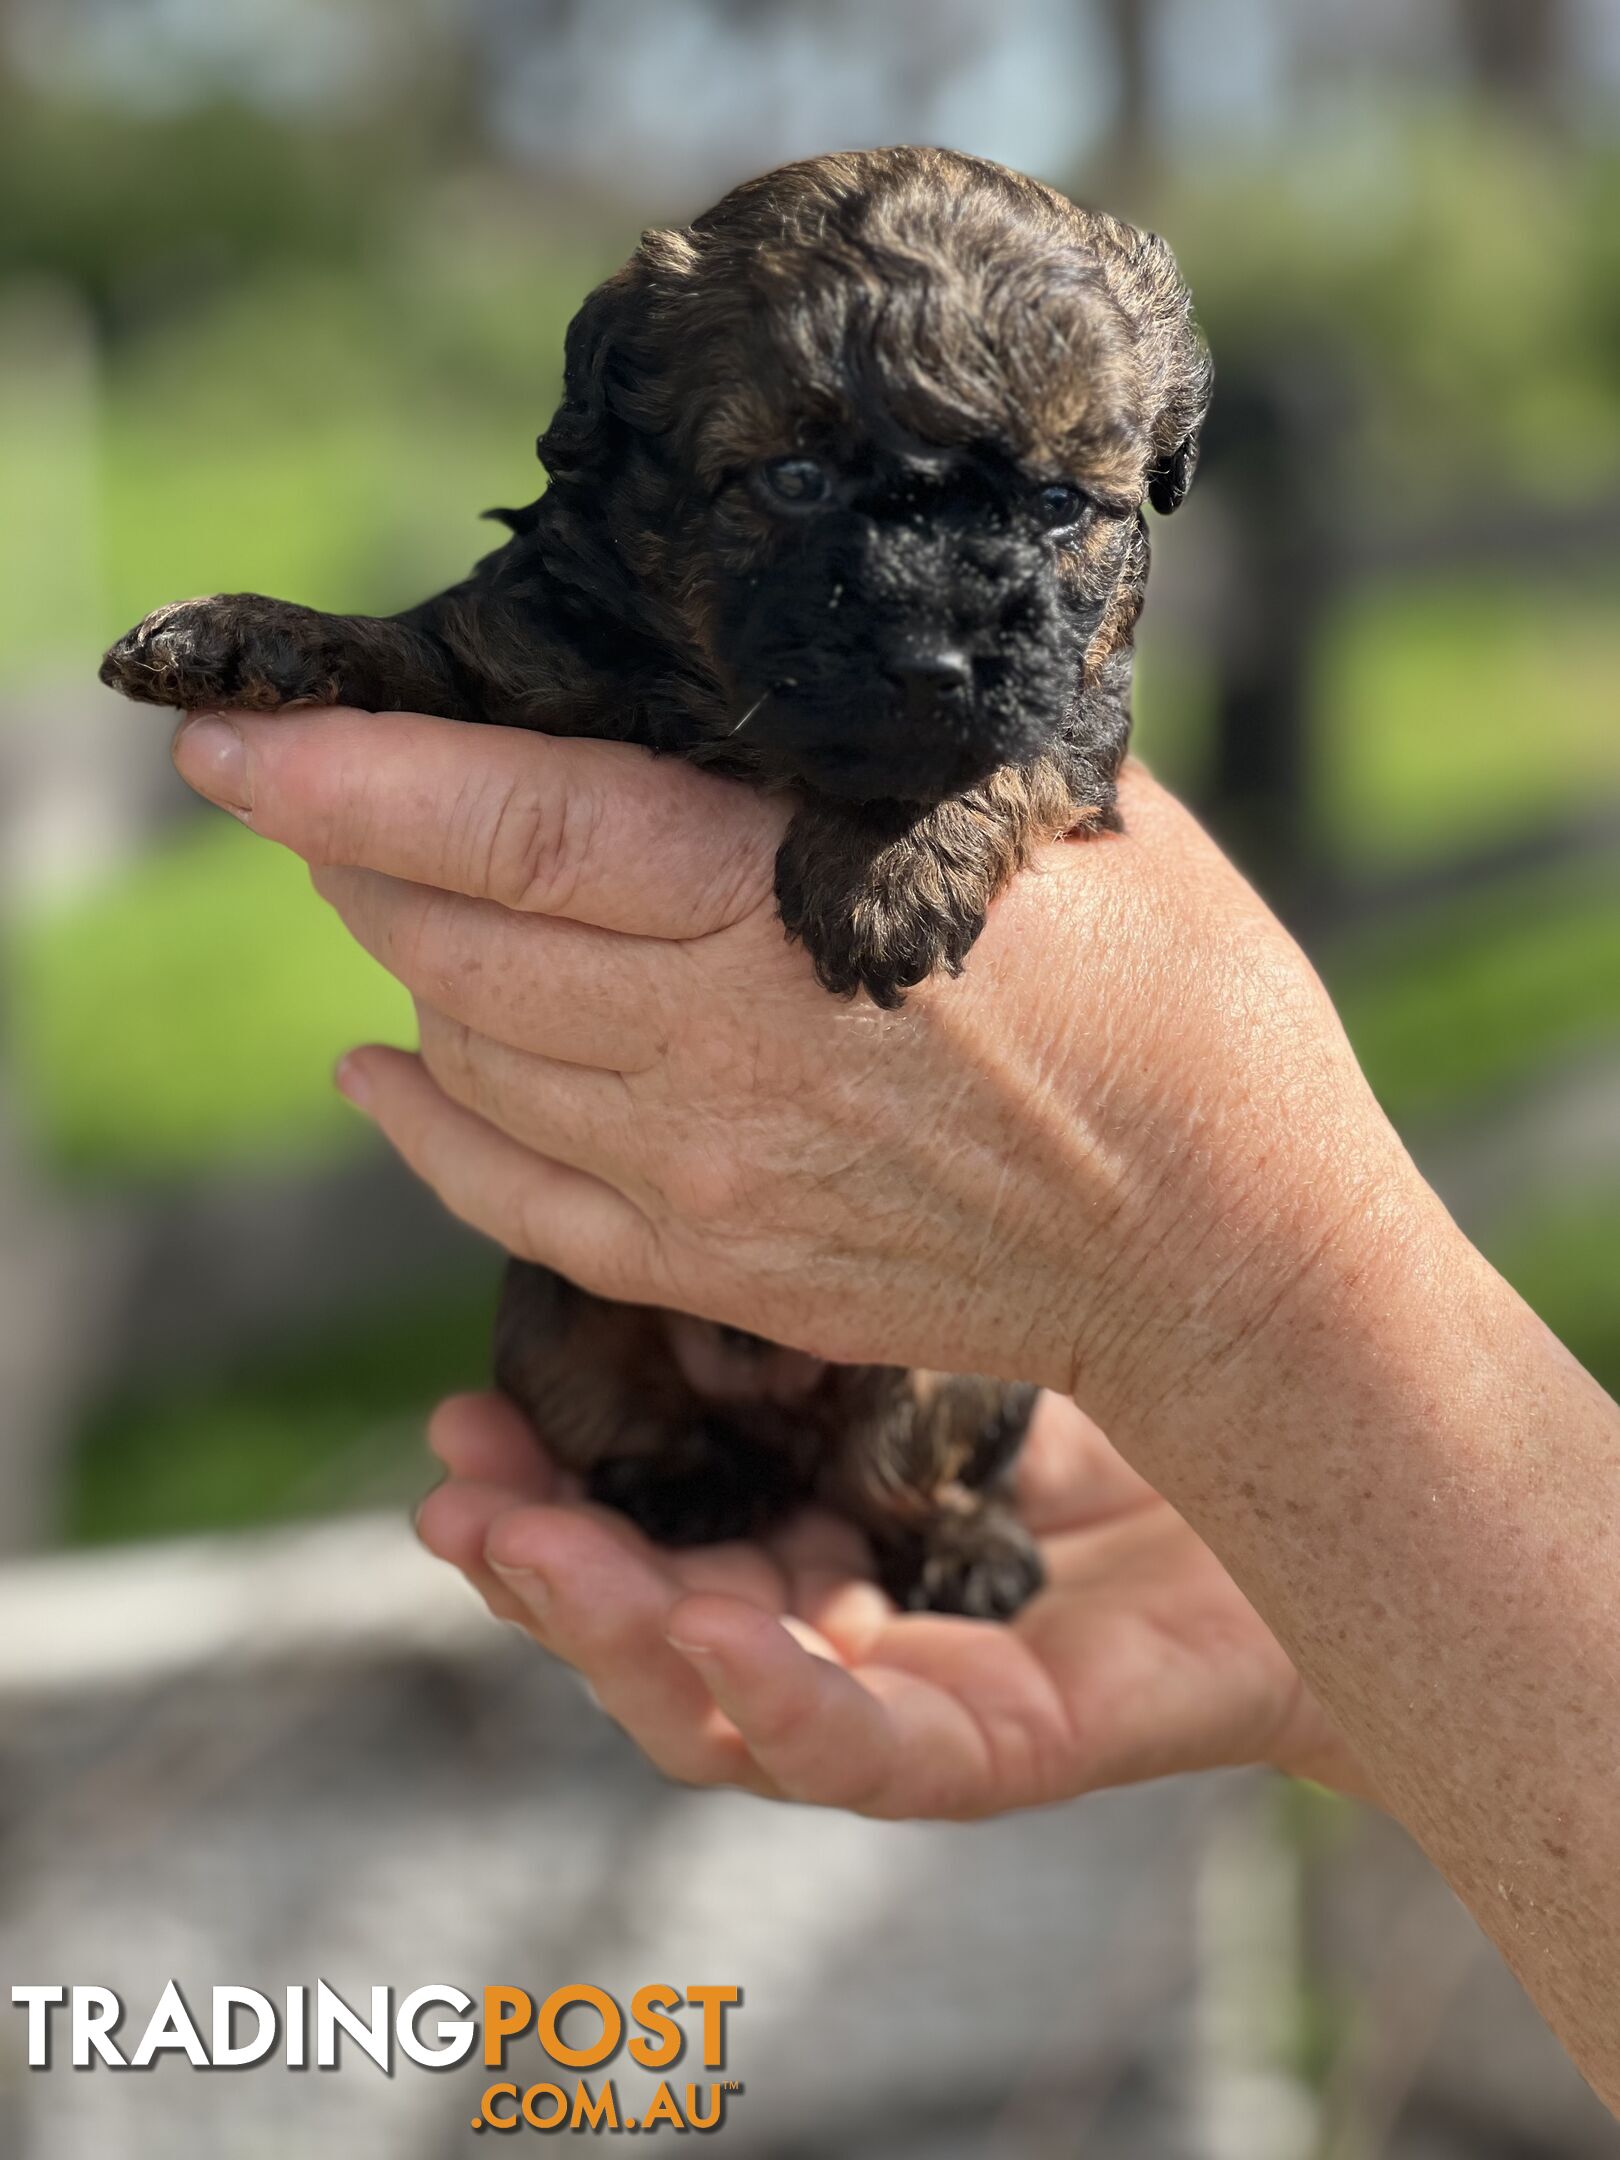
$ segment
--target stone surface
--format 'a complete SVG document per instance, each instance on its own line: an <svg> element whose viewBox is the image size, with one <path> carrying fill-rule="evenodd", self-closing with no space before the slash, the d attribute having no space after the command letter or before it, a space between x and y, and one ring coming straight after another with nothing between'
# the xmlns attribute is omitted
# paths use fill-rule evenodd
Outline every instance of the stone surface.
<svg viewBox="0 0 1620 2160"><path fill-rule="evenodd" d="M1302 1876L1313 1969L1294 1974L1287 1929L1224 1945L1210 1936L1280 1821L1269 1780L1231 1775L1172 1782L982 1826L885 1825L669 1786L643 1763L570 1676L485 1619L443 1572L411 1559L403 1526L367 1521L268 1539L124 1556L78 1573L47 1562L0 1575L0 1623L12 1647L0 1674L0 1967L10 1980L100 1982L119 1990L137 2032L171 1976L197 2007L225 1981L276 1992L323 1977L362 2006L371 1986L520 1984L536 1994L586 1979L622 1998L649 1981L741 1983L726 2072L743 2080L717 2142L770 2160L1057 2160L1220 2160L1245 2101L1288 2098L1286 2069L1207 2060L1210 2031L1239 2053L1259 2024L1242 2001L1209 2011L1210 1989L1304 1981L1329 2001L1348 1989L1412 2045L1348 2060L1340 2079L1350 2121L1390 2118L1378 2144L1346 2148L1408 2159L1613 2153L1615 2132L1460 1911L1397 1832L1346 1811L1337 1844ZM0 2151L10 2160L437 2160L470 2149L481 2070L379 2072L357 2057L340 2071L197 2073L175 2058L148 2074L25 2070L21 2013L0 2007ZM1243 2154L1309 2152L1312 2122L1273 2109ZM1287 1850L1256 1871L1254 1912L1287 1912ZM49 1685L21 1686L31 1626L61 1640ZM531 2042L511 2074L538 2079L547 2066ZM638 2074L619 2065L620 2096L630 2105Z"/></svg>

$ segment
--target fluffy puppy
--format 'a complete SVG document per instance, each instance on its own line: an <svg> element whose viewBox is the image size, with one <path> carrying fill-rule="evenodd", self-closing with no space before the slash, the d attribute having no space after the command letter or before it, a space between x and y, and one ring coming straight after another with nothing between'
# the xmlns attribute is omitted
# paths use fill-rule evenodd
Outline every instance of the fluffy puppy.
<svg viewBox="0 0 1620 2160"><path fill-rule="evenodd" d="M776 865L779 913L829 991L893 1006L935 971L959 972L997 892L1046 840L1115 826L1115 779L1128 740L1132 639L1149 565L1144 503L1170 513L1191 484L1212 371L1167 245L996 165L938 150L894 149L813 159L745 183L685 229L648 232L632 259L588 297L567 332L564 398L537 447L551 484L529 507L495 512L512 536L452 589L391 619L334 616L254 595L219 596L160 609L109 650L101 677L132 697L179 708L337 703L624 739L792 794L797 805ZM1012 1613L1040 1580L1034 1550L996 1490L1027 1423L1032 1391L982 1380L829 1365L681 1316L611 1305L530 1264L512 1264L497 1329L497 1374L560 1458L657 1539L686 1542L749 1534L811 1496L842 1510L871 1533L885 1583L903 1603L990 1616Z"/></svg>

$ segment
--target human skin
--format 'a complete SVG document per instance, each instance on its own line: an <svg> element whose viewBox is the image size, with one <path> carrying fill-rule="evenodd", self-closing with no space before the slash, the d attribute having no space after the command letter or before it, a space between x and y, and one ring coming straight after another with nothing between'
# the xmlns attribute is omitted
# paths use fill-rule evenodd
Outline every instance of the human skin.
<svg viewBox="0 0 1620 2160"><path fill-rule="evenodd" d="M560 1485L509 1409L486 1397L444 1406L433 1439L452 1476L423 1509L422 1535L548 1648L580 1665L606 1706L674 1773L885 1813L981 1814L1173 1769L1260 1758L1375 1793L1416 1835L1499 1944L1601 2094L1620 2102L1620 1599L1620 1413L1459 1234L1384 1120L1305 958L1194 822L1140 770L1126 775L1123 836L1058 845L997 904L963 980L930 982L893 1015L828 999L774 920L769 876L782 805L632 750L397 716L297 713L193 722L176 741L188 780L315 864L317 886L418 1001L421 1058L374 1047L350 1053L339 1083L458 1214L605 1295L683 1307L815 1352L1034 1378L1085 1409L1049 1403L1021 1474L1054 1581L1011 1628L886 1610L843 1527L803 1522L765 1549L660 1554Z"/></svg>

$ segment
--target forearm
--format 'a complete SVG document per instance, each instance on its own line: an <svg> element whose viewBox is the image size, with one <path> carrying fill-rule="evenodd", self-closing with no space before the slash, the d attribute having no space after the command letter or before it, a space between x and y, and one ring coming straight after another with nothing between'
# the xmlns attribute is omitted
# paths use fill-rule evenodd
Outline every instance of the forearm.
<svg viewBox="0 0 1620 2160"><path fill-rule="evenodd" d="M1418 1187L1366 1234L1331 1241L1238 1356L1209 1372L1208 1391L1150 1405L1114 1437L1226 1562L1347 1737L1387 1805L1413 1832L1503 1950L1600 2093L1620 2104L1620 1627L1620 1413Z"/></svg>

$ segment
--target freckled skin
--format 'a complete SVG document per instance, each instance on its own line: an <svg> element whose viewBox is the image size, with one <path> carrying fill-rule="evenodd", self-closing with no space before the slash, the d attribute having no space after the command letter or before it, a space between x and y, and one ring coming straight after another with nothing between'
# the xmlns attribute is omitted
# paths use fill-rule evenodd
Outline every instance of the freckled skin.
<svg viewBox="0 0 1620 2160"><path fill-rule="evenodd" d="M797 798L775 871L779 916L829 991L891 1009L931 976L961 973L995 898L1046 842L1117 829L1116 782L1129 734L1132 640L1148 573L1147 503L1168 514L1190 486L1212 375L1166 244L992 164L940 151L891 149L814 159L744 184L683 231L649 233L627 265L589 297L568 330L564 400L538 445L551 485L535 504L496 513L512 536L456 587L387 621L326 614L256 595L219 596L160 609L110 649L101 676L133 698L182 707L344 703L632 741ZM1034 1550L993 1490L1021 1437L1031 1391L972 1379L927 1385L887 1368L831 1368L794 1403L775 1398L758 1352L716 1336L704 1353L712 1387L694 1388L665 1331L515 1266L496 1333L499 1378L594 1489L667 1541L742 1534L814 1494L862 1523L900 1600L990 1616L1014 1611L1040 1580ZM772 476L787 462L813 477L803 499L784 497Z"/></svg>

